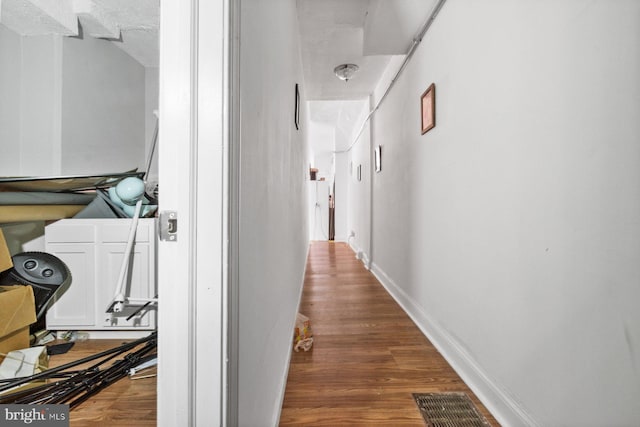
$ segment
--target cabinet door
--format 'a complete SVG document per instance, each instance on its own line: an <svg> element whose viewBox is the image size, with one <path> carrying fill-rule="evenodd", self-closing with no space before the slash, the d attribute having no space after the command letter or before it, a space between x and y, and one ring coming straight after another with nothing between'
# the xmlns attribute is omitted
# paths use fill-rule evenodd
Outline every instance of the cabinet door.
<svg viewBox="0 0 640 427"><path fill-rule="evenodd" d="M101 262L97 265L98 281L98 300L104 302L104 307L98 307L104 318L101 322L103 326L115 328L122 327L140 327L145 328L152 325L150 319L154 318L155 310L153 306L128 320L126 319L142 305L127 305L122 312L109 314L103 313L114 298L119 274L126 244L118 243L103 243L99 248L99 258ZM155 296L155 283L153 269L152 254L148 243L137 242L134 246L128 263L123 292L128 298L151 298Z"/></svg>
<svg viewBox="0 0 640 427"><path fill-rule="evenodd" d="M57 256L66 263L72 274L72 279L70 287L54 301L47 314L47 327L51 329L122 330L140 329L144 330L156 328L156 306L153 304L127 320L143 303L136 305L128 304L121 313L107 313L107 309L111 304L115 296L118 279L129 233L130 221L119 219L65 219L47 226L45 231L46 251ZM129 299L146 299L156 296L155 255L155 227L156 223L154 219L140 219L125 278L123 293Z"/></svg>
<svg viewBox="0 0 640 427"><path fill-rule="evenodd" d="M95 245L84 243L67 244L47 243L47 251L58 257L66 264L72 274L71 285L65 290L54 298L53 303L47 314L47 327L60 328L92 327L96 325Z"/></svg>

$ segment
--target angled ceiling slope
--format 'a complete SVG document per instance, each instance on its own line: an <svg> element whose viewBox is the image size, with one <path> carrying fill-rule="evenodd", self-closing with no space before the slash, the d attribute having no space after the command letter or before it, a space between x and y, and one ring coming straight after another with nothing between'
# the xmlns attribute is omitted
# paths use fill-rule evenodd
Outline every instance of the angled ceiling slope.
<svg viewBox="0 0 640 427"><path fill-rule="evenodd" d="M301 41L301 51L307 98L311 100L362 99L368 97L389 60L388 56L363 56L364 24L369 4L369 0L297 0L299 29ZM333 73L334 67L345 63L352 63L359 66L359 71L347 82L338 79Z"/></svg>
<svg viewBox="0 0 640 427"><path fill-rule="evenodd" d="M325 138L331 146L322 146L320 141L312 145L312 152L322 152L348 149L369 111L369 95L374 92L392 58L396 58L394 65L405 55L436 4L438 0L297 0L298 16L304 77L310 120L318 125L333 129L334 138ZM340 81L333 73L334 67L344 63L355 63L360 68L349 82Z"/></svg>
<svg viewBox="0 0 640 427"><path fill-rule="evenodd" d="M158 43L160 0L6 0L0 0L0 23L17 33L24 36L47 35L78 36L82 26L82 36L108 39L146 67L158 67L159 49Z"/></svg>
<svg viewBox="0 0 640 427"><path fill-rule="evenodd" d="M426 21L431 12L436 5L437 0L370 0L367 17L364 28L364 42L363 51L365 55L403 55L408 52L413 41Z"/></svg>
<svg viewBox="0 0 640 427"><path fill-rule="evenodd" d="M438 0L297 0L298 19L301 42L302 62L308 100L353 100L366 98L373 92L392 56L406 54L414 39ZM347 82L337 79L333 73L334 67L345 63L352 63L359 66L359 71Z"/></svg>

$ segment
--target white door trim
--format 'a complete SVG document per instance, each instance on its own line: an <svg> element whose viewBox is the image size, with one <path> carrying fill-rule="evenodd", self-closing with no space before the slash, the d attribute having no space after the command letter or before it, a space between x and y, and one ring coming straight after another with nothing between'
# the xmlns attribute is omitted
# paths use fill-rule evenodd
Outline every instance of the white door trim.
<svg viewBox="0 0 640 427"><path fill-rule="evenodd" d="M158 426L213 426L222 424L226 397L224 383L225 373L223 352L226 336L223 315L226 311L226 220L227 147L226 104L228 97L226 65L227 45L227 1L215 2L192 0L163 0L161 8L160 43L160 89L159 100L160 124L158 153L159 169L159 211L177 211L178 225L177 242L161 241L158 246L158 276L159 298L158 322L159 342L159 363L157 421Z"/></svg>

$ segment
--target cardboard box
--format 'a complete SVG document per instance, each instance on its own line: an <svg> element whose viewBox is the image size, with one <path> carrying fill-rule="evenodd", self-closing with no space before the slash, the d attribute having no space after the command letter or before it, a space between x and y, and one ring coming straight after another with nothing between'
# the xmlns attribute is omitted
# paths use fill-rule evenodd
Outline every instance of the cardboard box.
<svg viewBox="0 0 640 427"><path fill-rule="evenodd" d="M0 231L0 273L13 267L12 258L5 240L4 235L1 228Z"/></svg>
<svg viewBox="0 0 640 427"><path fill-rule="evenodd" d="M5 358L0 364L0 379L9 379L34 375L42 372L48 369L48 364L49 358L47 354L47 350L45 346L37 346L9 352ZM45 384L48 382L44 379L40 379L8 389L0 393L1 396L25 390Z"/></svg>
<svg viewBox="0 0 640 427"><path fill-rule="evenodd" d="M27 348L29 347L29 326L36 321L35 304L35 298L31 286L26 286L18 285L16 286L0 286L0 354L0 362L4 359L3 355L11 351ZM0 272L4 271L13 267L11 256L8 249L1 228L0 231Z"/></svg>

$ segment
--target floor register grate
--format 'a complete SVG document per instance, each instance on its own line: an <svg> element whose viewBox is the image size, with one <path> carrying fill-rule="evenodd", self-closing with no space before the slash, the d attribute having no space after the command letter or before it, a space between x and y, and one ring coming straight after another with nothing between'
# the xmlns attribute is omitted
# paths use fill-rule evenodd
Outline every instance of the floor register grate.
<svg viewBox="0 0 640 427"><path fill-rule="evenodd" d="M413 396L417 404L428 427L490 427L490 425L486 420L479 412L469 397L464 393L414 393Z"/></svg>

